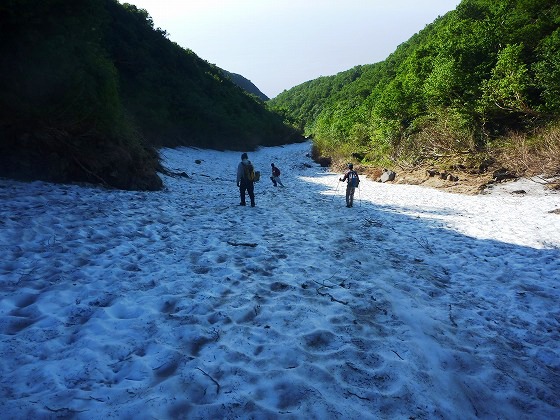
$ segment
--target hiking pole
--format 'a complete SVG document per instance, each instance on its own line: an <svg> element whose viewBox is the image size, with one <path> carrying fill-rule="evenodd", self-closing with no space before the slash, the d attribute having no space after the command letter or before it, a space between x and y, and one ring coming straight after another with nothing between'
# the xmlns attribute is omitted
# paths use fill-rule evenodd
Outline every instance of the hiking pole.
<svg viewBox="0 0 560 420"><path fill-rule="evenodd" d="M359 198L359 204L360 208L362 204L361 195L361 190L358 184Z"/></svg>
<svg viewBox="0 0 560 420"><path fill-rule="evenodd" d="M336 194L338 190L340 182L340 179L339 179L334 193L331 202L334 201L334 200L336 196Z"/></svg>

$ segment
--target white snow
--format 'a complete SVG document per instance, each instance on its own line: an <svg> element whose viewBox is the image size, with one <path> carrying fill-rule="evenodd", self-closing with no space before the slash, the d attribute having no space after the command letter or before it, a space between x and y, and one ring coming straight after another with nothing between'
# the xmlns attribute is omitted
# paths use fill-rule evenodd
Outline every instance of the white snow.
<svg viewBox="0 0 560 420"><path fill-rule="evenodd" d="M354 207L346 209L340 176L319 167L308 158L309 143L261 149L248 155L263 176L256 186L256 207L241 207L234 177L241 153L190 149L162 149L165 165L175 172L186 172L191 178L163 176L166 189L160 192L127 192L84 186L0 180L0 416L4 419L43 418L165 418L470 419L560 419L560 215L549 212L560 207L559 193L544 193L535 182L522 186L524 196L499 187L489 194L474 196L451 194L418 186L383 184L362 178ZM281 169L285 188L274 188L268 178L272 161Z"/></svg>

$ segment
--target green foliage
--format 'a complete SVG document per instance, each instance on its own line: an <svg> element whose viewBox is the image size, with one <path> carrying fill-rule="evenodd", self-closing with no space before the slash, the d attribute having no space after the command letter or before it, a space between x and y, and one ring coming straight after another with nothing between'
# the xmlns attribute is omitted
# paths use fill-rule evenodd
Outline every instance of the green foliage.
<svg viewBox="0 0 560 420"><path fill-rule="evenodd" d="M336 75L308 82L283 93L269 102L273 109L281 108L288 119L299 121L325 155L344 155L374 156L378 159L416 161L440 155L482 152L497 137L512 131L529 131L560 117L560 4L555 0L463 0L455 10L436 20L399 47L383 62L359 67Z"/></svg>
<svg viewBox="0 0 560 420"><path fill-rule="evenodd" d="M155 145L173 146L178 145L193 145L212 148L253 149L260 145L284 144L298 138L296 131L283 123L282 118L265 107L262 102L238 87L218 68L197 57L194 53L168 41L165 34L153 29L153 22L146 11L129 4L121 6L113 2L108 2L111 19L105 39L105 45L116 66L120 76L119 83L126 108L145 138Z"/></svg>
<svg viewBox="0 0 560 420"><path fill-rule="evenodd" d="M124 188L158 189L162 183L156 173L159 163L153 145L187 145L248 150L264 144L277 145L299 139L297 131L283 123L282 117L266 108L261 101L246 93L225 77L221 70L168 40L166 32L153 26L153 22L147 11L128 4L121 5L115 0L44 0L40 2L29 0L4 0L0 6L0 28L2 35L0 69L0 176L58 181L86 181Z"/></svg>
<svg viewBox="0 0 560 420"><path fill-rule="evenodd" d="M54 181L86 181L127 188L158 189L162 182L155 173L158 163L152 150L142 146L126 118L118 90L117 72L99 42L108 20L107 12L97 0L84 0L78 3L64 0L47 0L38 3L26 0L9 0L2 5L2 30L3 36L0 87L3 93L0 100L0 170L2 175L26 179L44 179Z"/></svg>
<svg viewBox="0 0 560 420"><path fill-rule="evenodd" d="M553 32L550 36L543 38L537 48L537 52L539 60L533 64L537 85L540 89L542 99L539 104L539 110L545 113L557 115L560 111L560 28Z"/></svg>
<svg viewBox="0 0 560 420"><path fill-rule="evenodd" d="M314 122L331 96L336 95L341 89L360 77L365 68L359 66L345 72L340 73L334 77L323 77L310 81L304 83L280 94L268 103L270 108L276 112L284 116L285 120L297 127L305 130L311 133Z"/></svg>
<svg viewBox="0 0 560 420"><path fill-rule="evenodd" d="M114 68L97 45L97 36L105 17L103 11L92 1L85 1L80 5L59 0L52 0L35 4L29 1L19 2L9 1L5 7L9 15L8 22L3 31L5 44L2 63L2 90L7 95L3 97L3 124L12 123L30 116L32 121L25 121L26 124L62 124L72 127L96 116L97 123L110 127L118 117L119 104ZM87 50L82 47L89 44Z"/></svg>
<svg viewBox="0 0 560 420"><path fill-rule="evenodd" d="M508 45L499 52L495 67L492 69L490 78L482 82L482 97L480 101L480 112L487 118L496 119L498 114L504 114L503 117L506 118L510 115L521 113L531 114L532 112L528 103L528 90L531 83L527 66L522 60L521 56L523 49L522 43L515 45ZM490 117L486 117L489 113Z"/></svg>

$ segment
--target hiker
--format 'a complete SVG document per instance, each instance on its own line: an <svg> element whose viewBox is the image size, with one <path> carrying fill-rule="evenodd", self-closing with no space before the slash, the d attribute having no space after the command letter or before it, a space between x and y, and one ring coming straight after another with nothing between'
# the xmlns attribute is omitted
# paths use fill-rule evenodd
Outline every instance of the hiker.
<svg viewBox="0 0 560 420"><path fill-rule="evenodd" d="M358 185L360 181L357 172L353 170L353 165L351 162L348 166L348 170L344 176L338 180L342 182L347 181L346 196L346 207L353 207L353 201L355 189Z"/></svg>
<svg viewBox="0 0 560 420"><path fill-rule="evenodd" d="M246 206L245 192L247 192L250 198L252 208L255 207L254 185L254 181L251 179L249 179L249 174L250 170L253 170L252 163L249 161L247 153L243 153L241 156L241 161L238 165L237 170L237 186L239 187L240 195L240 206Z"/></svg>
<svg viewBox="0 0 560 420"><path fill-rule="evenodd" d="M280 179L280 172L279 168L274 165L274 163L271 163L272 171L272 175L270 178L272 181L274 186L280 185L281 187L285 187L284 186Z"/></svg>

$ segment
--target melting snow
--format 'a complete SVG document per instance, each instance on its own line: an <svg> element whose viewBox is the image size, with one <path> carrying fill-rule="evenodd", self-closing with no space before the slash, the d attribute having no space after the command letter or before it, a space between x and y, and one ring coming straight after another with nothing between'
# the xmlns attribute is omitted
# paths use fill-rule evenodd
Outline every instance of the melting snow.
<svg viewBox="0 0 560 420"><path fill-rule="evenodd" d="M544 194L535 183L521 186L528 194L514 194L503 188L478 196L456 195L417 186L376 183L363 177L353 208L346 208L340 177L315 165L308 157L308 143L262 149L248 155L263 176L256 186L256 208L240 207L234 174L241 154L185 148L161 151L166 166L191 178L164 176L164 192L125 192L84 186L0 180L0 410L3 418L321 418L359 419L396 418L560 418L560 215L549 212L560 207L559 194ZM274 187L268 178L272 161L281 169L284 188Z"/></svg>

